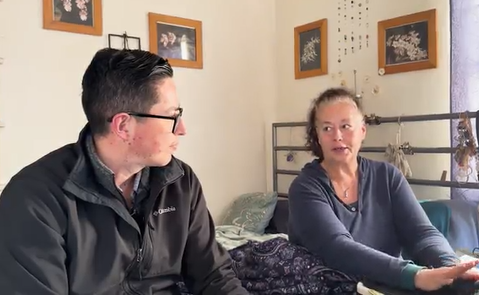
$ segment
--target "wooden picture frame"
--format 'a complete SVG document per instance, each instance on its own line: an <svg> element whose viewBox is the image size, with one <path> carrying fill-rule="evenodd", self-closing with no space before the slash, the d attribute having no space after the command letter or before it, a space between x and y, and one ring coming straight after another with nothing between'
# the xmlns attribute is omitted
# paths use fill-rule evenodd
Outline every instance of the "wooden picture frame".
<svg viewBox="0 0 479 295"><path fill-rule="evenodd" d="M294 59L295 79L300 79L324 75L328 74L328 32L327 19L323 19L305 24L294 28Z"/></svg>
<svg viewBox="0 0 479 295"><path fill-rule="evenodd" d="M437 39L436 16L436 9L429 10L407 15L378 22L378 73L382 75L430 69L437 67ZM405 43L409 44L408 47L401 46ZM406 48L411 48L414 50L407 50Z"/></svg>
<svg viewBox="0 0 479 295"><path fill-rule="evenodd" d="M78 2L80 3L78 4L74 1L65 2L61 0L43 0L43 29L60 31L98 36L103 36L102 0L91 0L87 3Z"/></svg>
<svg viewBox="0 0 479 295"><path fill-rule="evenodd" d="M149 31L149 51L166 58L173 67L179 67L199 69L203 68L202 32L202 23L201 21L153 13L148 13Z"/></svg>

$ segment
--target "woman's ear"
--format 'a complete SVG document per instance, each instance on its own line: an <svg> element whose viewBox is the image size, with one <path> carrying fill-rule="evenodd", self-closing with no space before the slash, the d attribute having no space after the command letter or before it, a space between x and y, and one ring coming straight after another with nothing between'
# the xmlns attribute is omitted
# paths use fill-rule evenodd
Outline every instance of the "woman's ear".
<svg viewBox="0 0 479 295"><path fill-rule="evenodd" d="M367 133L367 128L365 123L363 122L362 126L361 127L362 134L363 140L362 140L363 142L365 138Z"/></svg>

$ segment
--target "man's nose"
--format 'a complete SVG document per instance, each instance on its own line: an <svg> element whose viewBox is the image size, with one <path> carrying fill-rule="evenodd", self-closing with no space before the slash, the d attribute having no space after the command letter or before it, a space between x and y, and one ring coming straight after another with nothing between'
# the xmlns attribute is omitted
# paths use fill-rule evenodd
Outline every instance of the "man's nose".
<svg viewBox="0 0 479 295"><path fill-rule="evenodd" d="M177 126L175 132L176 135L182 136L186 135L186 127L183 119L181 118L180 118Z"/></svg>

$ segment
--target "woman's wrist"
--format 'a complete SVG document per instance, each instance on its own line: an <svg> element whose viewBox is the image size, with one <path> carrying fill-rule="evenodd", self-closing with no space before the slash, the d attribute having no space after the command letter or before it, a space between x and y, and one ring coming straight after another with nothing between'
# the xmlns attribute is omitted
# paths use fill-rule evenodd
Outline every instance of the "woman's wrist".
<svg viewBox="0 0 479 295"><path fill-rule="evenodd" d="M403 269L401 273L401 287L408 290L412 290L416 289L417 284L416 283L417 274L422 270L427 269L427 268L420 266L411 263L411 264L406 265Z"/></svg>

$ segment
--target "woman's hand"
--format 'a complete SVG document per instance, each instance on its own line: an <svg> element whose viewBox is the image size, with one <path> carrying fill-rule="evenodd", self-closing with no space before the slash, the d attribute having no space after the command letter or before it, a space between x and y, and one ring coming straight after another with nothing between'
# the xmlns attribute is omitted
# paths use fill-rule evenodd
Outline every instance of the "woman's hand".
<svg viewBox="0 0 479 295"><path fill-rule="evenodd" d="M474 268L467 271L461 276L460 277L461 279L477 281L479 280L479 269L475 268Z"/></svg>
<svg viewBox="0 0 479 295"><path fill-rule="evenodd" d="M425 291L432 291L437 290L447 285L450 285L455 279L459 278L476 280L479 279L479 272L473 269L477 265L479 264L479 260L461 263L455 266L437 268L435 269L425 269L421 270L416 274L415 279L415 284L416 288Z"/></svg>

